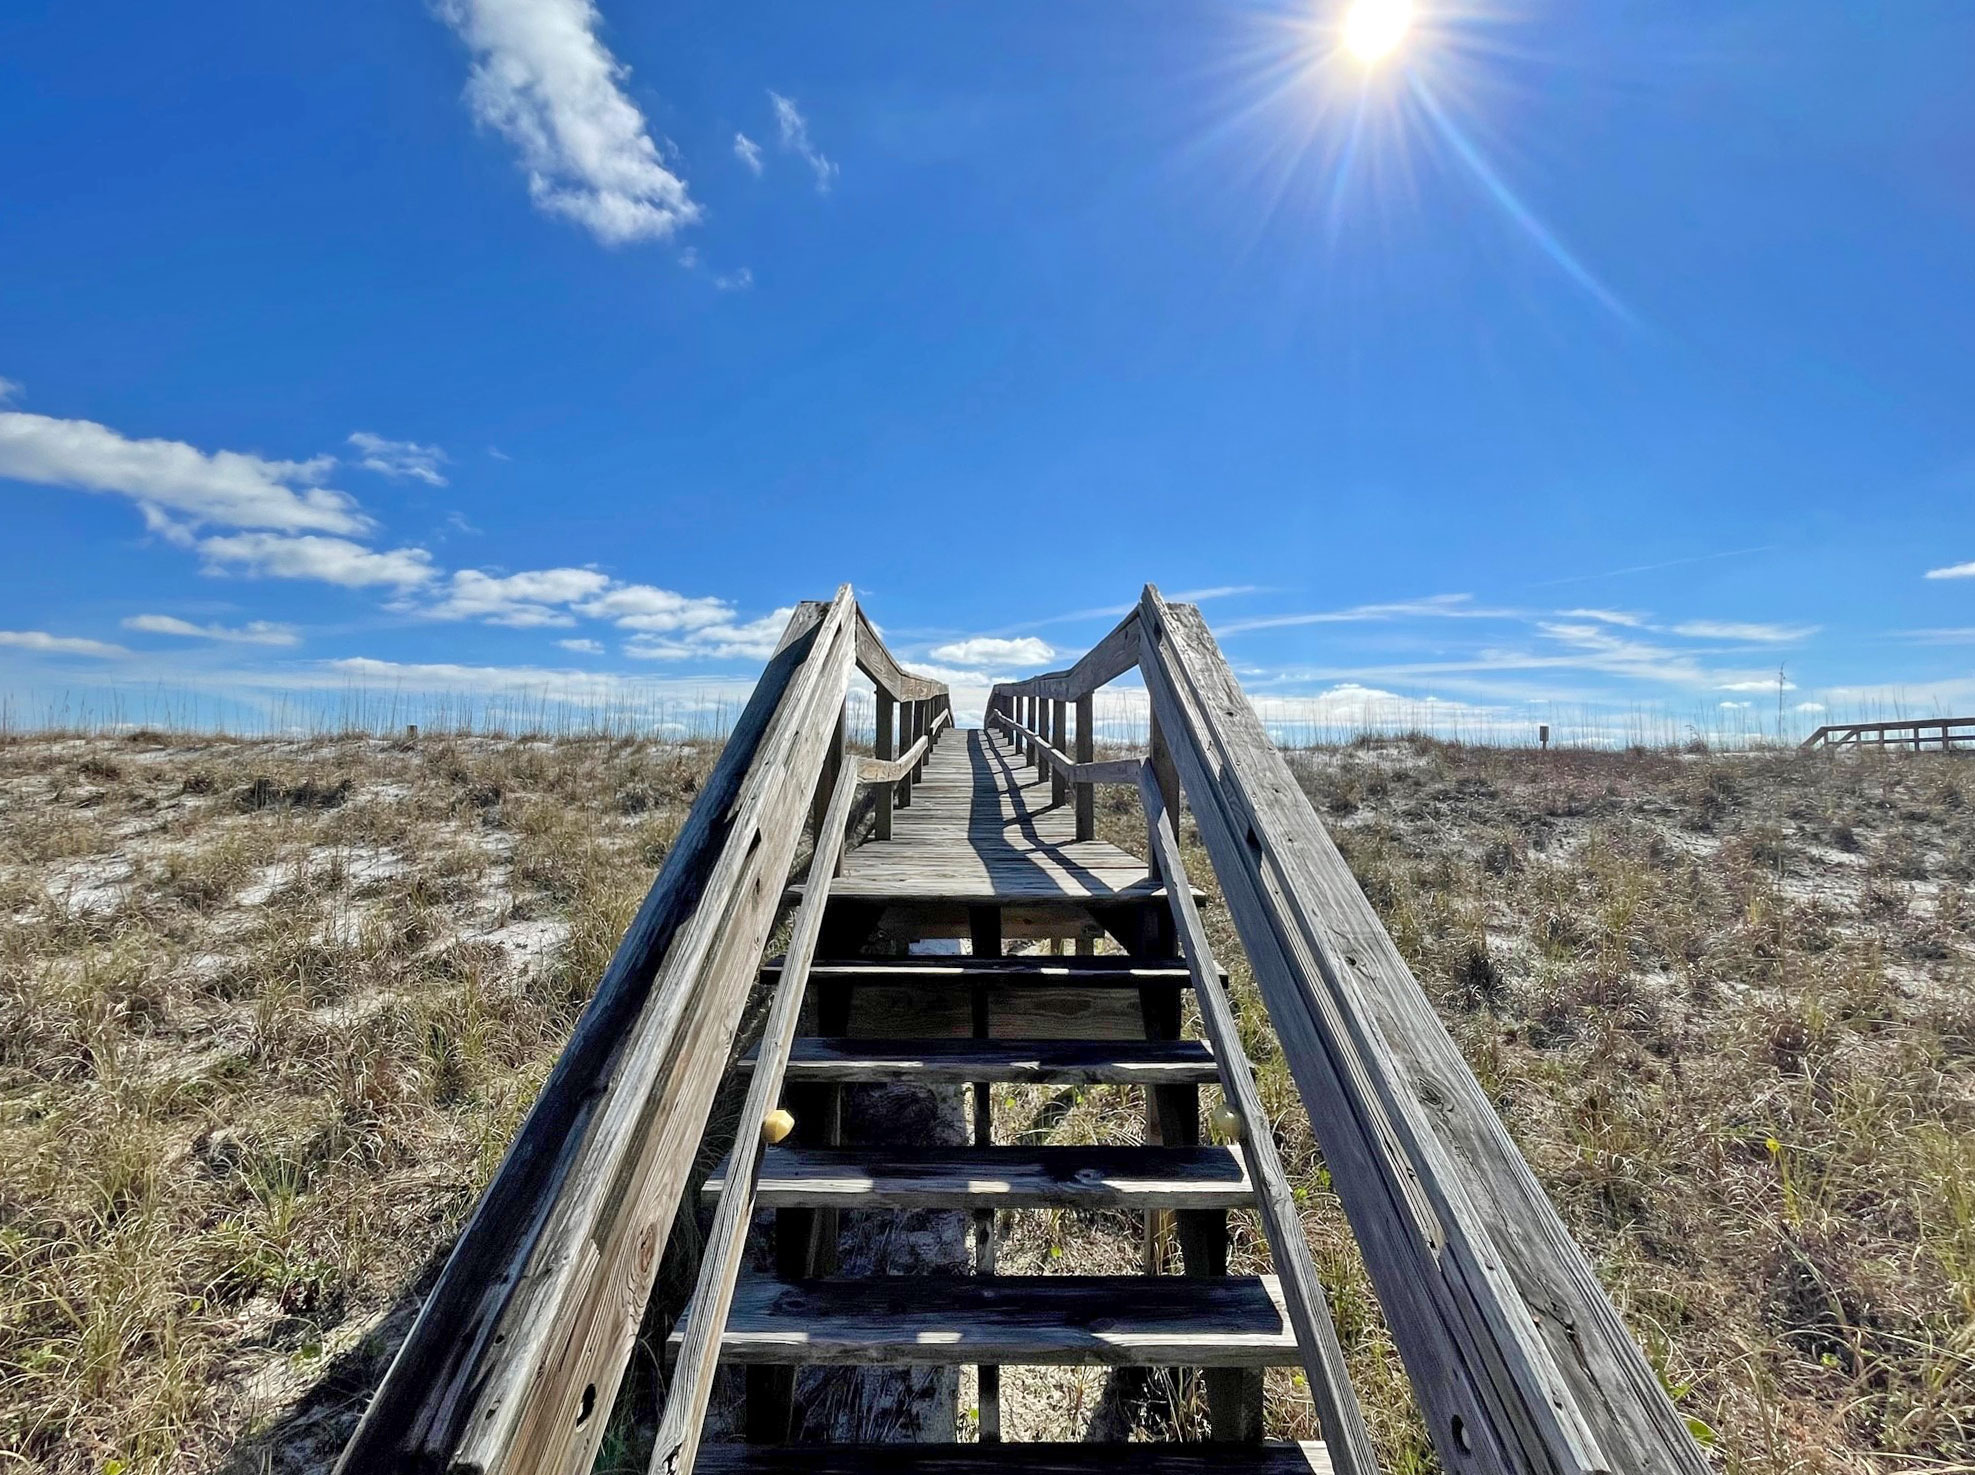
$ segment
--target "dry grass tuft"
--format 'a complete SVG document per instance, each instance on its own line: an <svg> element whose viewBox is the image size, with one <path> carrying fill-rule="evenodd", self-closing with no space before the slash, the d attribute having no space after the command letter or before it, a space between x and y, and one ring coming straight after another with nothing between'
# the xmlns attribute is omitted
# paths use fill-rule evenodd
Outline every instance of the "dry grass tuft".
<svg viewBox="0 0 1975 1475"><path fill-rule="evenodd" d="M347 1434L414 1302L526 1110L711 765L708 747L572 740L247 743L134 734L124 741L27 739L0 745L0 1445L22 1470L317 1469ZM1413 740L1296 754L1292 763L1410 963L1682 1408L1727 1472L1948 1470L1975 1445L1975 905L1975 821L1960 760L1925 757L1505 752ZM1390 1470L1432 1468L1402 1371L1224 909L1206 908L1358 1384ZM1117 1432L1200 1436L1206 1415L1197 1379L1008 1370L1003 1413L1016 1435L1074 1437L1095 1417ZM1144 1103L1125 1089L1009 1090L994 1103L1001 1141L1139 1141ZM1130 1216L1005 1215L1009 1273L1132 1270L1141 1248ZM1306 1389L1270 1374L1270 1433L1314 1432ZM1134 795L1102 790L1100 826L1109 839L1143 849ZM1268 1257L1252 1215L1235 1216L1234 1265L1261 1269ZM1183 838L1199 883L1213 879L1189 825Z"/></svg>
<svg viewBox="0 0 1975 1475"><path fill-rule="evenodd" d="M65 1472L323 1468L340 1445L428 1277L525 1112L712 760L708 747L612 742L188 742L137 733L122 741L26 739L0 746L0 1453L0 1467Z"/></svg>

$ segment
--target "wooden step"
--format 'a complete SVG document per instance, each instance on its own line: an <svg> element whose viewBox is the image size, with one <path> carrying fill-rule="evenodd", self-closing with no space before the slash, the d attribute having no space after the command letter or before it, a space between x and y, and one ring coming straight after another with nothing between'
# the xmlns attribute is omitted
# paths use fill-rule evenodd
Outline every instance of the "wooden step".
<svg viewBox="0 0 1975 1475"><path fill-rule="evenodd" d="M1123 1206L1144 1208L1221 1209L1251 1204L1252 1190L1241 1156L1227 1147L1080 1147L818 1148L771 1147L765 1151L756 1190L757 1208L1093 1208ZM710 1202L726 1189L725 1161L703 1189Z"/></svg>
<svg viewBox="0 0 1975 1475"><path fill-rule="evenodd" d="M1096 987L1191 986L1186 965L1177 961L1150 961L1117 954L1089 957L1032 954L998 958L957 955L912 957L895 959L861 958L816 961L809 970L812 983L833 983L872 987L920 987L985 984L1007 986L1092 988ZM765 962L762 974L770 979L780 976L780 959Z"/></svg>
<svg viewBox="0 0 1975 1475"><path fill-rule="evenodd" d="M1089 1365L1247 1367L1297 1364L1300 1358L1274 1277L1098 1276L940 1276L880 1276L787 1282L765 1277L743 1278L735 1291L721 1347L723 1361L741 1364ZM668 1356L677 1351L678 1332L668 1342Z"/></svg>
<svg viewBox="0 0 1975 1475"><path fill-rule="evenodd" d="M694 1468L705 1475L1014 1475L1114 1475L1132 1470L1154 1475L1331 1475L1332 1465L1323 1445L1315 1442L1249 1445L1160 1442L1106 1443L1011 1442L994 1444L767 1445L707 1444L700 1447Z"/></svg>
<svg viewBox="0 0 1975 1475"><path fill-rule="evenodd" d="M810 975L813 986L846 986L850 995L849 1035L881 1038L963 1038L973 1035L975 994L985 990L991 1037L1005 1039L1143 1039L1142 990L1171 991L1191 984L1184 965L1169 960L1144 961L1117 954L1090 958L1031 955L1011 958L937 957L839 960L817 964Z"/></svg>
<svg viewBox="0 0 1975 1475"><path fill-rule="evenodd" d="M1218 1083L1218 1071L1209 1046L1200 1040L1146 1041L915 1039L861 1039L806 1037L795 1040L785 1075L790 1083L905 1082L924 1084L993 1083L1174 1085ZM757 1054L751 1050L740 1064L751 1071Z"/></svg>

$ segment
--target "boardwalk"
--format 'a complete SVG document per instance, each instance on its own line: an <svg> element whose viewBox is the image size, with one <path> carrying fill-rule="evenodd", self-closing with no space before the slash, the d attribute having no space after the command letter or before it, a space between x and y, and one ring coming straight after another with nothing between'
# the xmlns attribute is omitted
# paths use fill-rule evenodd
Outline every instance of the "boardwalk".
<svg viewBox="0 0 1975 1475"><path fill-rule="evenodd" d="M578 1471L596 1461L673 1226L701 1212L693 1292L667 1340L650 1475L1095 1474L1128 1470L1193 1475L1370 1475L1377 1462L1243 1039L1273 1033L1290 1068L1443 1466L1448 1471L1704 1475L1707 1464L1248 704L1197 614L1148 588L1132 615L1071 669L995 688L980 730L957 730L944 686L900 668L849 594L800 607L630 929L342 1458L339 1471ZM1001 1444L1001 1365L1190 1368L1217 1450L1106 1440L1095 1427L1053 1444ZM853 1447L806 1444L797 1370L818 1365L902 1368L974 1366L978 1407L949 1410L954 1442ZM1140 1274L1006 1275L996 1259L1013 1213L1140 1215ZM841 1275L839 1214L931 1209L964 1213L972 1264L918 1275ZM1116 1140L1076 1146L995 1141L990 1100L1003 1083L1124 1091L1135 1125ZM966 1090L972 1132L963 1143L854 1141L844 1093L877 1085ZM1183 801L1213 866L1268 1020L1237 1019L1176 836ZM1095 761L1092 693L1137 667L1153 718L1146 757ZM1266 1442L1262 1374L1295 1367L1322 1441ZM1096 787L1122 786L1142 821L1150 863L1094 836ZM744 1379L746 1443L701 1445L716 1371L724 1363ZM853 668L877 688L877 757L846 752L843 716ZM1252 1212L1267 1246L1270 1274L1230 1274L1230 1211ZM860 793L870 793L873 838L849 844ZM735 1049L743 1018L761 1018L758 1043ZM804 834L814 840L804 876L792 876ZM1202 1087L1219 1094L1210 1139Z"/></svg>
<svg viewBox="0 0 1975 1475"><path fill-rule="evenodd" d="M850 854L831 892L836 898L1019 907L1066 901L1133 899L1159 894L1144 861L1103 840L1075 840L1072 805L1052 800L1053 778L1047 769L1032 768L1005 735L969 729L934 749L906 807L896 810L891 843L861 847Z"/></svg>

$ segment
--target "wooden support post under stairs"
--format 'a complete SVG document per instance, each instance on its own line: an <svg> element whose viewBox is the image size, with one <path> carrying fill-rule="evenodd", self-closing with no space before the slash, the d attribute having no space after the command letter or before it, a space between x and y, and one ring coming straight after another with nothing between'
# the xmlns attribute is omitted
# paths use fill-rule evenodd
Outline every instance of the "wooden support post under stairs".
<svg viewBox="0 0 1975 1475"><path fill-rule="evenodd" d="M985 1444L1001 1441L999 1365L976 1365L978 1439ZM1001 910L997 907L973 907L969 913L971 949L974 957L997 958L1003 955ZM996 1210L977 1210L973 1217L976 1275L993 1276L996 1268ZM993 1146L992 1081L978 1080L971 1083L973 1145L980 1150ZM985 1042L990 1035L990 1000L987 984L979 981L973 985L971 1003L973 1039Z"/></svg>

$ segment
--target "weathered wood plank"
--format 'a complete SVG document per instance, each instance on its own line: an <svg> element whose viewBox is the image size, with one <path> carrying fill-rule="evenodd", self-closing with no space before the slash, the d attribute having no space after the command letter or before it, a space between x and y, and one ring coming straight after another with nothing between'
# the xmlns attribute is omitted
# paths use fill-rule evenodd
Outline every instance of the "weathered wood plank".
<svg viewBox="0 0 1975 1475"><path fill-rule="evenodd" d="M838 1149L770 1148L762 1159L753 1199L757 1207L836 1205L846 1209L901 1208L1086 1209L1153 1206L1205 1210L1245 1207L1252 1201L1251 1183L1239 1155L1224 1147L1069 1147L842 1148ZM708 1202L722 1199L732 1169L724 1161L704 1186Z"/></svg>
<svg viewBox="0 0 1975 1475"><path fill-rule="evenodd" d="M1208 1278L1109 1276L882 1276L868 1279L789 1282L745 1278L736 1290L722 1347L723 1359L733 1363L945 1365L990 1363L999 1365L1240 1366L1294 1365L1298 1356L1273 1277Z"/></svg>
<svg viewBox="0 0 1975 1475"><path fill-rule="evenodd" d="M762 1447L712 1444L703 1451L699 1469L709 1475L1016 1475L1232 1475L1331 1475L1332 1466L1321 1443L1263 1444L1239 1448L1158 1442L1099 1443L1031 1442L999 1445L895 1444Z"/></svg>
<svg viewBox="0 0 1975 1475"><path fill-rule="evenodd" d="M609 1084L507 1309L453 1459L492 1473L587 1466L608 1422L593 1415L613 1400L711 1101L788 872L849 678L853 603L847 586L820 625L809 659L795 680L797 700L780 712L765 744L768 763L742 790L731 835L694 910L668 953L653 991L659 1008L640 1019L625 1044L622 1069Z"/></svg>
<svg viewBox="0 0 1975 1475"><path fill-rule="evenodd" d="M1704 1472L1706 1461L1523 1160L1245 699L1194 608L1166 604L1149 585L1140 606L1147 691L1171 742L1184 788L1412 1379L1442 1462L1449 1470Z"/></svg>
<svg viewBox="0 0 1975 1475"><path fill-rule="evenodd" d="M444 1467L450 1459L518 1279L577 1160L577 1152L638 1021L652 1012L658 967L691 915L733 833L735 801L760 771L775 719L798 699L791 688L812 652L827 607L808 601L798 607L667 858L522 1127L476 1207L336 1468L347 1473Z"/></svg>
<svg viewBox="0 0 1975 1475"><path fill-rule="evenodd" d="M844 846L846 828L859 785L855 773L843 768L820 820L810 866L813 884L795 918L762 1037L752 1053L753 1075L742 1110L735 1144L722 1168L725 1179L752 1186L764 1147L760 1126L779 1101L785 1065L800 1017L811 963L823 925L830 877ZM741 1266L753 1201L751 1191L729 1193L718 1209L703 1253L690 1316L681 1328L681 1347L655 1438L651 1466L656 1475L690 1475L718 1362L718 1341Z"/></svg>
<svg viewBox="0 0 1975 1475"><path fill-rule="evenodd" d="M871 1083L961 1084L977 1080L1026 1084L1211 1084L1219 1079L1215 1056L1204 1042L1197 1040L1095 1042L1086 1040L1028 1041L991 1038L973 1042L947 1038L919 1039L862 1039L805 1037L796 1042L786 1069L790 1080ZM752 1051L739 1065L752 1070L755 1056ZM993 999L987 1003L992 1021Z"/></svg>
<svg viewBox="0 0 1975 1475"><path fill-rule="evenodd" d="M1052 699L1076 700L1091 693L1132 669L1139 659L1138 610L1133 610L1068 671L1047 673L1024 681L998 685L993 689L996 697L1038 697Z"/></svg>
<svg viewBox="0 0 1975 1475"><path fill-rule="evenodd" d="M1201 1020L1217 1057L1225 1099L1242 1123L1241 1152L1258 1192L1257 1204L1325 1438L1337 1467L1348 1475L1374 1475L1377 1461L1295 1202L1275 1146L1273 1126L1260 1097L1202 920L1193 901L1167 800L1154 763L1145 765L1139 786L1153 849L1162 872L1175 883L1169 898L1176 930L1192 973Z"/></svg>

